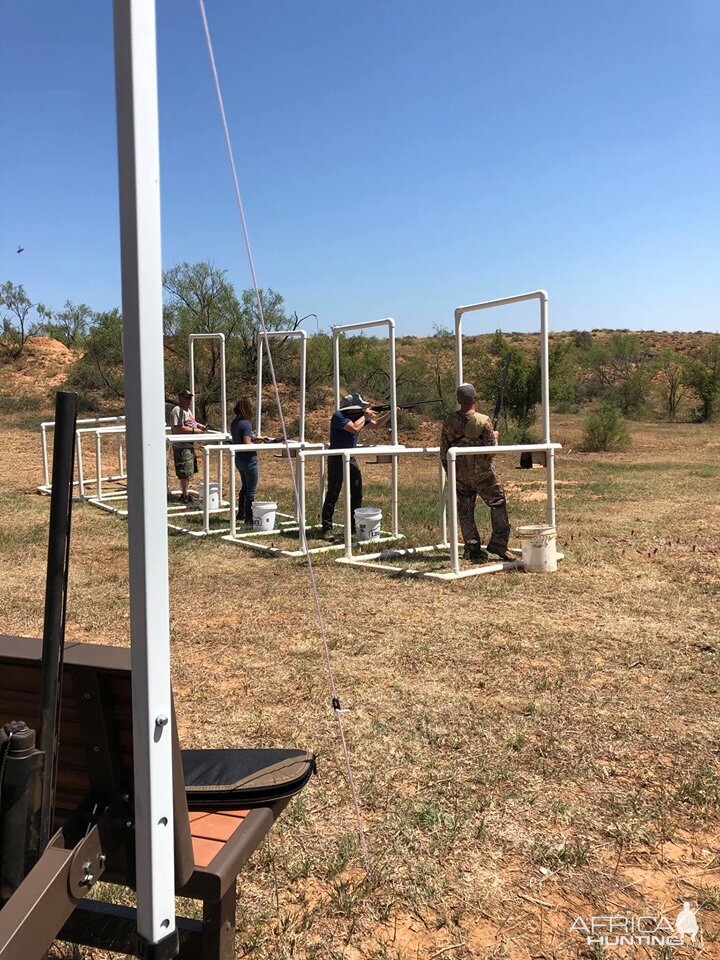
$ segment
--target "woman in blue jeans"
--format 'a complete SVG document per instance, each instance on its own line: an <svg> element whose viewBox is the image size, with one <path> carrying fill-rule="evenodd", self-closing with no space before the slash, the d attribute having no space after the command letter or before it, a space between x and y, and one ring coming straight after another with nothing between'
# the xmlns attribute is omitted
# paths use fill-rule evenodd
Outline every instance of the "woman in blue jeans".
<svg viewBox="0 0 720 960"><path fill-rule="evenodd" d="M241 477L241 486L238 503L237 519L249 525L253 523L252 505L255 498L259 475L258 459L255 451L246 452L235 452L235 465ZM262 438L254 438L251 422L252 414L252 408L249 399L241 398L234 406L235 417L231 424L230 429L233 444L250 444L262 441Z"/></svg>

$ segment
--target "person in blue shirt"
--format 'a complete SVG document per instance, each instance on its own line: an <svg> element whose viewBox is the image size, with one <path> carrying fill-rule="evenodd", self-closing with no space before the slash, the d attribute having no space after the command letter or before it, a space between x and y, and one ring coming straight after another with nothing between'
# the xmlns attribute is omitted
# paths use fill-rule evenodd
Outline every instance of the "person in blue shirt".
<svg viewBox="0 0 720 960"><path fill-rule="evenodd" d="M377 414L370 408L370 404L358 394L351 394L342 398L339 409L333 414L330 423L330 449L351 449L356 446L361 432L365 427L380 427L389 421L390 413ZM328 457L327 488L322 510L322 539L332 542L335 538L332 532L334 511L343 486L343 458L339 456ZM362 506L362 475L354 456L350 461L350 483L352 532L355 533L354 510Z"/></svg>
<svg viewBox="0 0 720 960"><path fill-rule="evenodd" d="M249 525L253 523L252 506L255 498L259 476L258 457L255 451L246 452L235 452L235 465L241 477L241 486L238 501L237 519ZM231 424L230 429L233 444L250 444L263 441L265 438L254 438L251 422L252 414L252 408L249 399L241 398L235 405L233 409L235 416Z"/></svg>

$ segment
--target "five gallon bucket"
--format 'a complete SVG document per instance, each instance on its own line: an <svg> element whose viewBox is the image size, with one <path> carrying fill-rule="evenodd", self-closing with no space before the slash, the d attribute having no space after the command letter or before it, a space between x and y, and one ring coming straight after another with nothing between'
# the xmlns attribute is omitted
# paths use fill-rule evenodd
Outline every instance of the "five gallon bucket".
<svg viewBox="0 0 720 960"><path fill-rule="evenodd" d="M526 572L553 572L557 570L556 538L555 528L551 526L535 525L519 526L516 531L521 541L523 566Z"/></svg>
<svg viewBox="0 0 720 960"><path fill-rule="evenodd" d="M358 540L365 541L380 537L382 517L382 512L379 508L369 507L356 508L354 512L357 535Z"/></svg>
<svg viewBox="0 0 720 960"><path fill-rule="evenodd" d="M253 527L256 532L265 531L271 531L275 529L275 522L277 510L277 502L270 502L256 501L252 503L253 523Z"/></svg>
<svg viewBox="0 0 720 960"><path fill-rule="evenodd" d="M208 483L208 492L209 510L218 510L220 507L220 483ZM205 486L201 485L198 492L200 505L202 505L204 501Z"/></svg>

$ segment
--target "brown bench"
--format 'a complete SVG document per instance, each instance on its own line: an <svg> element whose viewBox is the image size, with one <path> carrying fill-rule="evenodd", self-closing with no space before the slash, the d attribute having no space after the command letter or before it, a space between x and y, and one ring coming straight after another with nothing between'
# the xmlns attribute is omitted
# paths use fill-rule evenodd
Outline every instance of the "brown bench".
<svg viewBox="0 0 720 960"><path fill-rule="evenodd" d="M84 643L69 643L65 647L55 810L55 836L43 857L0 913L0 960L34 960L55 939L131 954L135 953L135 910L83 896L97 879L134 888L133 774L130 650ZM177 917L182 960L231 960L235 955L236 877L289 801L287 797L247 809L188 809L179 744L173 715L173 765L175 885L177 895L202 901L202 921ZM33 728L37 723L40 688L41 640L0 635L0 724L21 719ZM53 871L68 874L62 882Z"/></svg>

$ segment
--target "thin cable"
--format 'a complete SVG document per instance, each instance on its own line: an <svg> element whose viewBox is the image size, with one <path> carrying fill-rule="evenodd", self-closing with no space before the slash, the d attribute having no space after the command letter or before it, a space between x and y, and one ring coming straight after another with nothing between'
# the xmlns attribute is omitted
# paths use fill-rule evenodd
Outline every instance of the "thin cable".
<svg viewBox="0 0 720 960"><path fill-rule="evenodd" d="M233 150L205 7L204 0L198 0L199 8L202 21L230 167L257 307L259 320L268 360L286 454L297 504L300 497L299 484L290 451L288 435L275 370L259 287ZM322 644L326 672L334 714L337 720L339 733L357 825L358 834L363 858L367 874L371 875L371 865L362 817L345 734L343 718L337 693L314 568L310 553L306 550L307 566L309 573L315 612ZM305 530L301 529L299 533L302 544L307 545Z"/></svg>

